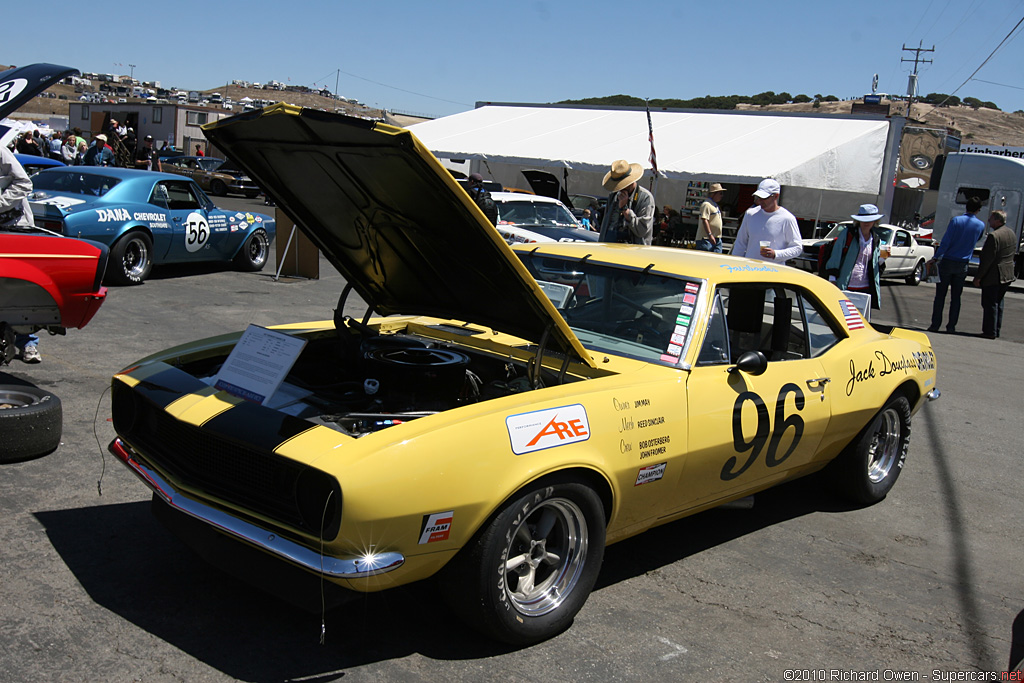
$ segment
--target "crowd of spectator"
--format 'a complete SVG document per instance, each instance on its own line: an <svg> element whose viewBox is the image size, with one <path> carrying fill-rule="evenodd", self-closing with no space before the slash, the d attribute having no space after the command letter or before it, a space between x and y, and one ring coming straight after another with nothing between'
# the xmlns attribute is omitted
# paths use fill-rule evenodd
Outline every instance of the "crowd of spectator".
<svg viewBox="0 0 1024 683"><path fill-rule="evenodd" d="M117 166L147 170L153 170L154 150L152 137L148 135L140 142L133 128L111 117L99 133L91 134L88 141L80 128L74 127L64 132L54 131L48 135L39 129L27 131L19 135L10 146L11 150L18 153L49 158L70 165ZM197 144L197 154L202 152ZM165 142L163 149L169 148Z"/></svg>

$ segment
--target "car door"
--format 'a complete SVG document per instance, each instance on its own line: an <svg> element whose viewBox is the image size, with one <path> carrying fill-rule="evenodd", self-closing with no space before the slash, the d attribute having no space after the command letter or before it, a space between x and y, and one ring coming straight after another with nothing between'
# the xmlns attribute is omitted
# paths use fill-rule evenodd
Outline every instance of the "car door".
<svg viewBox="0 0 1024 683"><path fill-rule="evenodd" d="M687 381L689 433L687 465L681 481L680 501L684 506L701 505L781 480L794 470L807 467L815 460L818 448L831 418L830 381L817 355L837 340L813 303L799 290L784 285L742 284L718 286L700 353ZM762 374L741 370L735 365L744 352L761 352L768 361Z"/></svg>
<svg viewBox="0 0 1024 683"><path fill-rule="evenodd" d="M178 180L161 180L154 186L152 203L161 203L166 206L170 229L167 233L160 236L162 244L157 244L156 235L154 248L159 253L164 253L166 261L177 262L217 260L216 250L212 250L218 239L212 236L209 224L210 201L194 183L186 179Z"/></svg>
<svg viewBox="0 0 1024 683"><path fill-rule="evenodd" d="M909 272L916 265L915 254L915 244L910 235L906 230L898 229L894 231L892 243L890 249L890 255L886 262L886 271L891 274L896 272L901 273Z"/></svg>

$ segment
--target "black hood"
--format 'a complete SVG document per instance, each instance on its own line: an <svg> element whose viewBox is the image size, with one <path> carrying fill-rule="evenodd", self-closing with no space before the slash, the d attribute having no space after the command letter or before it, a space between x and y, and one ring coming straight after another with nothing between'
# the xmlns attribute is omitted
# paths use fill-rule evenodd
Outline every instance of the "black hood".
<svg viewBox="0 0 1024 683"><path fill-rule="evenodd" d="M481 324L536 343L546 338L548 347L566 352L591 365L593 361L553 305L485 216L428 149L407 130L380 123L287 105L275 106L227 118L203 127L206 136L276 200L279 207L295 220L368 304L380 314L424 315Z"/></svg>

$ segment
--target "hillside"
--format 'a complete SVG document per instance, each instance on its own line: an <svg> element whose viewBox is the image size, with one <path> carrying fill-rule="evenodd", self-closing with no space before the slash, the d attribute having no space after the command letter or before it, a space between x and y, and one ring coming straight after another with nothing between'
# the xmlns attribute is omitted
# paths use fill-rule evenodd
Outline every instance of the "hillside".
<svg viewBox="0 0 1024 683"><path fill-rule="evenodd" d="M963 143L1018 147L1024 146L1024 115L989 109L975 109L963 105L936 108L929 104L914 103L910 118L926 126L947 127L960 131ZM843 113L848 114L851 110L851 102L847 101L821 102L819 109L814 109L812 103L758 106L754 105L739 105L736 109L827 113L832 114ZM892 102L892 113L906 115L906 102Z"/></svg>
<svg viewBox="0 0 1024 683"><path fill-rule="evenodd" d="M927 126L950 127L961 132L964 144L986 144L1000 146L1024 147L1024 115L983 108L976 110L964 105L936 108L929 105L917 103L913 107L910 118ZM227 85L203 91L207 95L216 91L236 102L244 97L282 101L304 107L328 110L336 110L352 115L371 118L382 118L381 110L337 101L314 94L256 89ZM19 110L19 114L56 115L68 116L68 101L79 98L72 86L56 85L47 90L55 97L35 97ZM851 102L846 101L821 102L819 108L814 109L812 103L772 105L763 106L743 104L736 105L738 110L759 110L809 112L826 114L851 113ZM893 114L906 114L906 103L893 102ZM63 101L59 96L68 98Z"/></svg>

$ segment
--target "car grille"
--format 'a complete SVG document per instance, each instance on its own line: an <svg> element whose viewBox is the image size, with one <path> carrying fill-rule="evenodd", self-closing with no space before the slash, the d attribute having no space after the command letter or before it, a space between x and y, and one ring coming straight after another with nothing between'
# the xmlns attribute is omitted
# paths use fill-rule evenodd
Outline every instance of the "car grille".
<svg viewBox="0 0 1024 683"><path fill-rule="evenodd" d="M340 525L341 493L334 478L319 470L278 455L267 449L259 449L221 434L177 420L147 398L121 382L115 381L112 393L112 411L115 430L153 466L174 482L307 533L328 539L336 535ZM245 406L278 415L275 411L255 406Z"/></svg>

